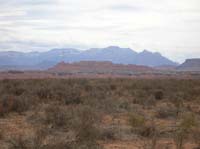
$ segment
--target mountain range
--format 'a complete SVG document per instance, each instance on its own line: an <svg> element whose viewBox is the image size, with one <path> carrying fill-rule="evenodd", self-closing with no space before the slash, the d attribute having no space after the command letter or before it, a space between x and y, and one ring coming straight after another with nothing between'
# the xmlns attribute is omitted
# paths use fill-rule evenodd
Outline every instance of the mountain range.
<svg viewBox="0 0 200 149"><path fill-rule="evenodd" d="M129 48L122 48L115 46L109 46L111 47L101 48L94 48L87 50L80 50L68 48L69 49L53 49L49 51L45 52L31 52L27 53L19 52L14 51L0 52L0 69L6 70L11 69L17 69L24 70L31 69L29 70L41 69L39 70L47 69L53 66L62 61L69 63L84 61L109 61L115 64L130 64L150 66L152 67L159 66L165 66L163 65L172 66L177 66L177 63L161 55L160 53L156 52L151 52L147 50L138 53L133 50Z"/></svg>
<svg viewBox="0 0 200 149"><path fill-rule="evenodd" d="M200 71L200 58L197 58L193 59L187 59L183 64L179 65L176 69L179 71Z"/></svg>

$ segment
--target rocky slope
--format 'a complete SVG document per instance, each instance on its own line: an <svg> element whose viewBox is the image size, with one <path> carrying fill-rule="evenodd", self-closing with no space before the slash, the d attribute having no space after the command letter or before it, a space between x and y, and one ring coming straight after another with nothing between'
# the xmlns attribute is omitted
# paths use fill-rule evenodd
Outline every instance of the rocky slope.
<svg viewBox="0 0 200 149"><path fill-rule="evenodd" d="M94 74L132 74L140 72L148 72L153 71L153 69L149 67L145 66L134 65L130 64L128 65L118 64L114 64L110 62L105 62L87 61L81 61L83 62L73 63L66 63L62 62L49 69L48 70L48 71L53 72L59 72L75 74L80 73L84 73L89 74L87 73Z"/></svg>

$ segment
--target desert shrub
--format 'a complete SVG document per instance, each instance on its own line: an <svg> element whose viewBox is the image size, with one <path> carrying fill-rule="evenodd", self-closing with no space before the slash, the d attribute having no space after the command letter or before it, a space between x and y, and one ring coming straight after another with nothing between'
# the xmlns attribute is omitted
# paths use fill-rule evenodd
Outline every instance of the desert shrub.
<svg viewBox="0 0 200 149"><path fill-rule="evenodd" d="M176 93L178 94L175 94L171 100L172 104L176 107L177 111L177 117L183 108L184 102L184 101L181 95L181 93Z"/></svg>
<svg viewBox="0 0 200 149"><path fill-rule="evenodd" d="M4 95L0 100L0 115L3 116L8 113L11 112L16 112L21 113L27 110L28 110L31 105L31 101L30 104L27 98L28 97L22 96L18 96L8 95Z"/></svg>
<svg viewBox="0 0 200 149"><path fill-rule="evenodd" d="M143 148L149 147L147 148L155 149L158 141L159 130L158 129L153 120L151 123L147 123L146 119L143 116L134 114L133 116L132 114L129 121L132 127L132 129L138 136L143 142L144 144Z"/></svg>
<svg viewBox="0 0 200 149"><path fill-rule="evenodd" d="M162 100L164 96L164 94L162 90L158 90L154 91L154 96L156 100Z"/></svg>
<svg viewBox="0 0 200 149"><path fill-rule="evenodd" d="M138 104L143 105L143 104L145 101L145 99L140 97L133 97L132 102L134 104Z"/></svg>
<svg viewBox="0 0 200 149"><path fill-rule="evenodd" d="M44 86L39 88L36 90L36 95L37 95L39 99L44 99L42 100L46 99L50 99L52 96L52 92L50 88Z"/></svg>
<svg viewBox="0 0 200 149"><path fill-rule="evenodd" d="M176 145L176 149L183 149L183 148L185 141L185 140L187 136L187 134L184 129L177 129L175 132L174 137L174 141Z"/></svg>
<svg viewBox="0 0 200 149"><path fill-rule="evenodd" d="M84 143L72 145L74 146L71 148L76 149L103 149L101 145L96 143L97 142L88 142L86 143L85 141Z"/></svg>
<svg viewBox="0 0 200 149"><path fill-rule="evenodd" d="M137 91L136 89L134 95L135 93L135 99L137 99L135 102L135 104L140 104L144 103L142 101L143 98L144 100L148 98L149 94L148 96L147 92L145 92L145 91L141 89L137 89ZM137 102L138 102L139 103L137 103Z"/></svg>
<svg viewBox="0 0 200 149"><path fill-rule="evenodd" d="M156 105L156 101L154 97L152 95L143 100L143 104L142 104L144 108L150 108L155 106Z"/></svg>
<svg viewBox="0 0 200 149"><path fill-rule="evenodd" d="M13 87L11 91L10 89L11 94L18 96L22 95L26 90L22 87L14 87L14 89Z"/></svg>
<svg viewBox="0 0 200 149"><path fill-rule="evenodd" d="M141 128L139 133L144 145L143 144L143 148L148 149L155 149L157 148L157 144L159 140L160 132L158 125L155 123L155 119L154 118L150 118L152 119Z"/></svg>
<svg viewBox="0 0 200 149"><path fill-rule="evenodd" d="M180 118L181 113L184 109L184 102L187 100L199 99L200 96L199 89L200 80L187 80L165 79L157 80L159 79L49 79L33 80L8 80L0 81L0 115L4 116L6 114L10 112L22 112L30 109L35 111L30 111L27 116L32 114L37 111L35 115L37 118L32 117L33 125L48 125L50 136L55 133L60 138L68 135L68 129L74 142L69 139L69 143L56 141L49 144L42 144L48 142L49 136L45 139L45 135L40 132L35 132L35 136L33 138L25 139L15 138L16 142L24 142L26 147L32 148L34 143L36 148L54 149L61 148L77 149L90 148L99 148L98 141L96 140L112 140L118 138L118 130L119 126L114 127L115 130L109 128L99 127L97 119L100 119L98 114L115 114L124 113L132 111L136 113L130 115L129 122L132 127L133 132L140 138L152 141L152 146L155 146L156 137L158 130L154 125L149 124L149 118L147 122L146 116L137 113L142 113L143 108L152 108L157 118ZM183 117L174 133L174 140L177 140L178 144L183 144L189 139L187 134L191 134L190 130L193 129L194 120ZM161 105L156 100L168 99L171 103L170 105L166 104ZM120 137L129 132L129 128L120 130ZM145 115L149 115L152 113L146 114L149 109L145 109ZM159 107L155 110L153 109L155 105ZM167 133L171 134L171 130L169 133L167 128ZM192 139L198 138L197 136ZM106 130L100 130L104 128Z"/></svg>
<svg viewBox="0 0 200 149"><path fill-rule="evenodd" d="M195 129L193 129L192 133L194 142L197 144L198 148L196 149L200 148L200 128L199 127Z"/></svg>
<svg viewBox="0 0 200 149"><path fill-rule="evenodd" d="M60 143L54 143L52 144L46 144L45 147L44 145L42 149L77 149L73 146L76 146L72 144Z"/></svg>
<svg viewBox="0 0 200 149"><path fill-rule="evenodd" d="M74 90L72 91L68 91L64 100L64 101L66 105L73 104L80 104L81 102L81 97L80 92L78 92Z"/></svg>
<svg viewBox="0 0 200 149"><path fill-rule="evenodd" d="M31 147L33 149L44 149L45 145L44 146L44 142L47 136L48 132L46 128L44 127L39 127L41 126L37 127L36 127L34 131L34 135L31 139L32 142Z"/></svg>
<svg viewBox="0 0 200 149"><path fill-rule="evenodd" d="M2 140L4 136L4 132L1 128L0 130L0 140Z"/></svg>
<svg viewBox="0 0 200 149"><path fill-rule="evenodd" d="M189 131L194 127L198 125L197 119L195 115L196 114L190 113L187 113L183 114L181 122L179 125L179 127L180 127L185 130Z"/></svg>
<svg viewBox="0 0 200 149"><path fill-rule="evenodd" d="M92 85L88 84L87 83L84 87L84 91L86 92L90 92L92 89Z"/></svg>
<svg viewBox="0 0 200 149"><path fill-rule="evenodd" d="M188 137L191 132L192 128L196 126L197 124L196 118L194 114L188 113L190 114L187 114L183 115L183 117L181 121L178 125L175 131L174 138L174 139L176 146L177 149L183 149L184 143L186 142L185 139L186 141Z"/></svg>
<svg viewBox="0 0 200 149"><path fill-rule="evenodd" d="M138 114L132 113L129 115L129 123L131 126L131 127L135 129L136 128L140 128L144 126L145 124L145 120L144 116Z"/></svg>
<svg viewBox="0 0 200 149"><path fill-rule="evenodd" d="M158 108L157 110L156 108L156 117L159 118L165 119L166 118L172 118L176 117L177 113L177 109L173 106L169 104L163 104L159 107Z"/></svg>
<svg viewBox="0 0 200 149"><path fill-rule="evenodd" d="M76 128L76 140L78 147L78 148L82 149L87 148L91 149L93 148L95 149L100 147L97 142L97 141L100 137L100 132L98 128L97 127L98 116L95 112L94 110L89 107L85 106L87 107L81 107L83 108L79 109L78 120Z"/></svg>
<svg viewBox="0 0 200 149"><path fill-rule="evenodd" d="M30 144L31 144L30 140L26 138L21 135L17 135L19 136L14 136L9 139L8 141L9 145L9 149L29 149L30 148Z"/></svg>
<svg viewBox="0 0 200 149"><path fill-rule="evenodd" d="M61 102L61 104L65 104L67 105L74 104L78 104L82 103L81 97L81 93L84 89L79 86L74 84L74 85L69 86L69 84L63 84L66 82L64 82L58 85L56 84L52 85L51 89L52 91L51 99L54 100Z"/></svg>
<svg viewBox="0 0 200 149"><path fill-rule="evenodd" d="M150 141L149 145L150 145L152 149L154 149L157 143L158 137L159 132L153 120L151 123L147 123L147 122L144 116L143 116L136 114L131 114L129 117L129 122L132 127L132 130L141 137L145 139L143 140L146 140L146 138L150 139Z"/></svg>
<svg viewBox="0 0 200 149"><path fill-rule="evenodd" d="M34 136L26 136L21 134L14 136L10 137L8 141L9 145L9 149L43 149L45 148L44 141L46 137L47 133L46 134L46 129L41 127L37 128L35 130Z"/></svg>
<svg viewBox="0 0 200 149"><path fill-rule="evenodd" d="M25 84L23 80L19 81L15 80L2 80L4 81L0 82L2 84L1 91L0 89L1 94L7 94L12 95L19 96L26 92L27 90L25 86Z"/></svg>
<svg viewBox="0 0 200 149"><path fill-rule="evenodd" d="M132 95L132 98L133 104L139 104L143 106L148 108L152 106L155 106L156 102L154 95L153 96L152 91L148 91L148 92L142 89L138 89L134 91L134 95Z"/></svg>
<svg viewBox="0 0 200 149"><path fill-rule="evenodd" d="M85 140L89 141L97 138L98 136L98 132L95 126L96 120L96 119L93 112L88 108L90 107L85 107L87 108L82 109L80 114L79 117L78 127L79 127L77 136L79 141L83 141Z"/></svg>
<svg viewBox="0 0 200 149"><path fill-rule="evenodd" d="M111 113L121 110L119 109L124 107L121 106L120 108L120 106L122 102L118 101L120 100L119 98L115 98L115 96L106 96L106 93L103 95L102 91L91 91L91 93L90 93L84 97L83 98L83 105L89 106L95 108L93 109L99 110L105 113ZM101 94L106 97L101 98Z"/></svg>
<svg viewBox="0 0 200 149"><path fill-rule="evenodd" d="M59 128L66 127L68 122L68 118L67 114L64 109L57 105L48 105L45 109L45 123L51 125L53 126L51 127Z"/></svg>
<svg viewBox="0 0 200 149"><path fill-rule="evenodd" d="M149 137L154 137L156 135L157 131L155 125L149 124L147 124L143 126L142 129L141 128L139 133L142 137L151 138Z"/></svg>
<svg viewBox="0 0 200 149"><path fill-rule="evenodd" d="M110 84L110 89L113 91L117 89L117 86L114 84Z"/></svg>
<svg viewBox="0 0 200 149"><path fill-rule="evenodd" d="M119 110L124 110L129 111L130 109L130 101L129 101L125 99L119 99L118 103L116 104L118 104L117 107ZM116 100L116 102L117 102L117 101Z"/></svg>
<svg viewBox="0 0 200 149"><path fill-rule="evenodd" d="M14 100L12 110L16 112L21 113L26 111L32 106L32 102L30 98L32 97L29 97L29 100L27 96L20 96L18 97Z"/></svg>
<svg viewBox="0 0 200 149"><path fill-rule="evenodd" d="M10 102L12 102L8 100L11 98L7 98L9 97L4 95L5 96L1 97L0 102L0 116L2 117L3 116L10 111L11 107L12 106Z"/></svg>
<svg viewBox="0 0 200 149"><path fill-rule="evenodd" d="M104 128L106 129L102 129L101 132L101 139L104 140L115 140L116 139L115 134L115 130L111 128Z"/></svg>

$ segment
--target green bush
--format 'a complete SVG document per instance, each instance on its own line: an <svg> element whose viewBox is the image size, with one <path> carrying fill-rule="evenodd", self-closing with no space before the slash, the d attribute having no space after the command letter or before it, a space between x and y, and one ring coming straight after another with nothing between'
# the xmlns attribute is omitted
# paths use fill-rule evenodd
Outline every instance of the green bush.
<svg viewBox="0 0 200 149"><path fill-rule="evenodd" d="M144 116L137 114L131 113L129 116L129 124L130 124L132 128L143 127L145 124L145 120Z"/></svg>

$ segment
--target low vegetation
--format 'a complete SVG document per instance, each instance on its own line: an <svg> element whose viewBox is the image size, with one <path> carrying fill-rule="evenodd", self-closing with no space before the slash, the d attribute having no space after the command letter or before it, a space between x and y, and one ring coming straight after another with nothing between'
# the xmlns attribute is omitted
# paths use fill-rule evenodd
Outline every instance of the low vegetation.
<svg viewBox="0 0 200 149"><path fill-rule="evenodd" d="M0 149L72 149L112 149L112 144L117 144L118 148L124 148L117 142L129 142L133 144L131 147L147 149L174 148L178 149L189 148L193 149L200 147L200 80L156 79L82 79L67 79L19 80L0 80Z"/></svg>

